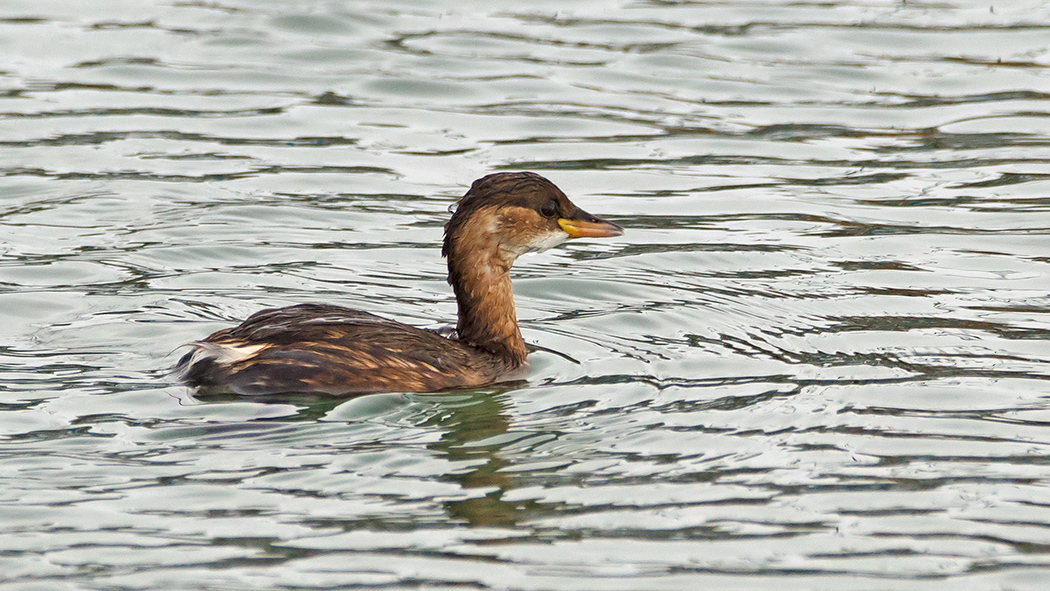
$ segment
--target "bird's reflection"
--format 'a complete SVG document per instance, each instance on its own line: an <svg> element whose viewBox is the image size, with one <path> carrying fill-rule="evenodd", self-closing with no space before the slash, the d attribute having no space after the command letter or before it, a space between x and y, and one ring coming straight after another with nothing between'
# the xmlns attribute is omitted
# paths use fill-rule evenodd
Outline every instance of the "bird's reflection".
<svg viewBox="0 0 1050 591"><path fill-rule="evenodd" d="M514 387L503 383L498 390L489 389L472 393L467 401L453 407L438 417L438 422L446 431L440 440L429 447L441 453L456 465L470 460L474 467L470 471L446 474L445 479L456 482L464 489L495 488L487 494L444 503L451 517L464 520L475 526L508 526L516 524L520 518L520 508L517 503L506 502L501 498L512 486L511 478L500 470L510 463L500 455L501 444L493 438L506 433L510 424L505 412L505 392ZM484 445L470 445L491 438L494 442Z"/></svg>
<svg viewBox="0 0 1050 591"><path fill-rule="evenodd" d="M478 489L494 489L483 495L444 503L450 517L478 526L510 526L520 522L523 502L505 502L502 497L513 485L512 478L502 471L509 463L500 453L505 441L500 441L497 436L507 433L510 423L505 411L507 392L520 387L525 382L506 382L492 387L471 391L412 395L414 399L433 404L418 426L442 429L441 439L427 447L456 466L471 465L468 471L453 471L440 478L446 481L455 482L466 491ZM313 394L288 393L250 397L251 402L285 405L294 411L289 415L267 419L281 421L314 421L331 417L349 399ZM246 397L220 391L196 391L191 398L205 403L244 401ZM475 445L490 438L492 443Z"/></svg>

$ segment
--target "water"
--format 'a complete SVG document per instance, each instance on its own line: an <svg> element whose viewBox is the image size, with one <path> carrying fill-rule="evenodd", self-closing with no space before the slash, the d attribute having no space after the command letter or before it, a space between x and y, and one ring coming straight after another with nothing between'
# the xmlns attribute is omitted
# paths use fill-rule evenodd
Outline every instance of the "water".
<svg viewBox="0 0 1050 591"><path fill-rule="evenodd" d="M7 2L0 9L0 525L0 581L10 589L345 589L1044 589L1050 573L1050 10L1049 2L547 2L313 3L223 0L216 2ZM456 312L437 247L448 206L483 173L526 169L546 174L582 207L628 228L620 239L580 241L519 262L514 286L525 340L538 347L528 379L483 390L427 395L386 394L349 400L200 400L166 376L184 344L269 306L315 300L352 306L428 327L451 323Z"/></svg>

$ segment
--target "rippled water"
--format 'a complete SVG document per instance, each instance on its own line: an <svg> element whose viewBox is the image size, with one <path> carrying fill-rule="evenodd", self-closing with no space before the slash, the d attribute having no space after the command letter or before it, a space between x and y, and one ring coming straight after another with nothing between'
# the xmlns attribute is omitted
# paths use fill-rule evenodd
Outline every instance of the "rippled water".
<svg viewBox="0 0 1050 591"><path fill-rule="evenodd" d="M1040 589L1050 572L1050 1L669 2L363 3L220 0L216 2L5 2L0 9L0 413L0 582L23 589L259 589L263 588L504 589ZM167 376L179 346L269 306L312 300L354 306L428 327L454 322L455 307L437 248L448 207L476 177L497 170L532 170L547 175L584 208L628 228L621 239L578 242L519 262L514 284L525 340L538 347L528 379L485 390L428 395L387 394L347 400L199 400Z"/></svg>

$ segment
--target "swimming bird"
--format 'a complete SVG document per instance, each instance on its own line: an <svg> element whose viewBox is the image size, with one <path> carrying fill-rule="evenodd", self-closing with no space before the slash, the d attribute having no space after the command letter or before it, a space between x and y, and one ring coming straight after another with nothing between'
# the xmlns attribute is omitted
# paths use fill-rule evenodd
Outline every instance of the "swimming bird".
<svg viewBox="0 0 1050 591"><path fill-rule="evenodd" d="M474 182L445 226L442 254L447 259L448 279L458 303L458 321L453 336L415 327L355 309L325 304L304 304L258 311L237 327L220 330L190 345L192 349L177 363L176 372L189 386L250 396L285 393L314 393L341 396L381 392L427 392L487 385L514 373L526 364L527 350L517 323L509 271L517 258L526 253L543 251L574 238L619 236L624 231L617 225L597 218L578 208L548 179L530 172L493 173Z"/></svg>

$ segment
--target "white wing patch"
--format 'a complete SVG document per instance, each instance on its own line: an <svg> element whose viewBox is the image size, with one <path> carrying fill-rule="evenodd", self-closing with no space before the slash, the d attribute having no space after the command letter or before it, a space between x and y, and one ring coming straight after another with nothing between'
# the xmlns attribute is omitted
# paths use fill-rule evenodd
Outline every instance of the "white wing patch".
<svg viewBox="0 0 1050 591"><path fill-rule="evenodd" d="M267 344L230 344L199 341L193 343L195 349L187 367L191 367L203 359L211 359L218 364L229 365L248 357L267 347Z"/></svg>

